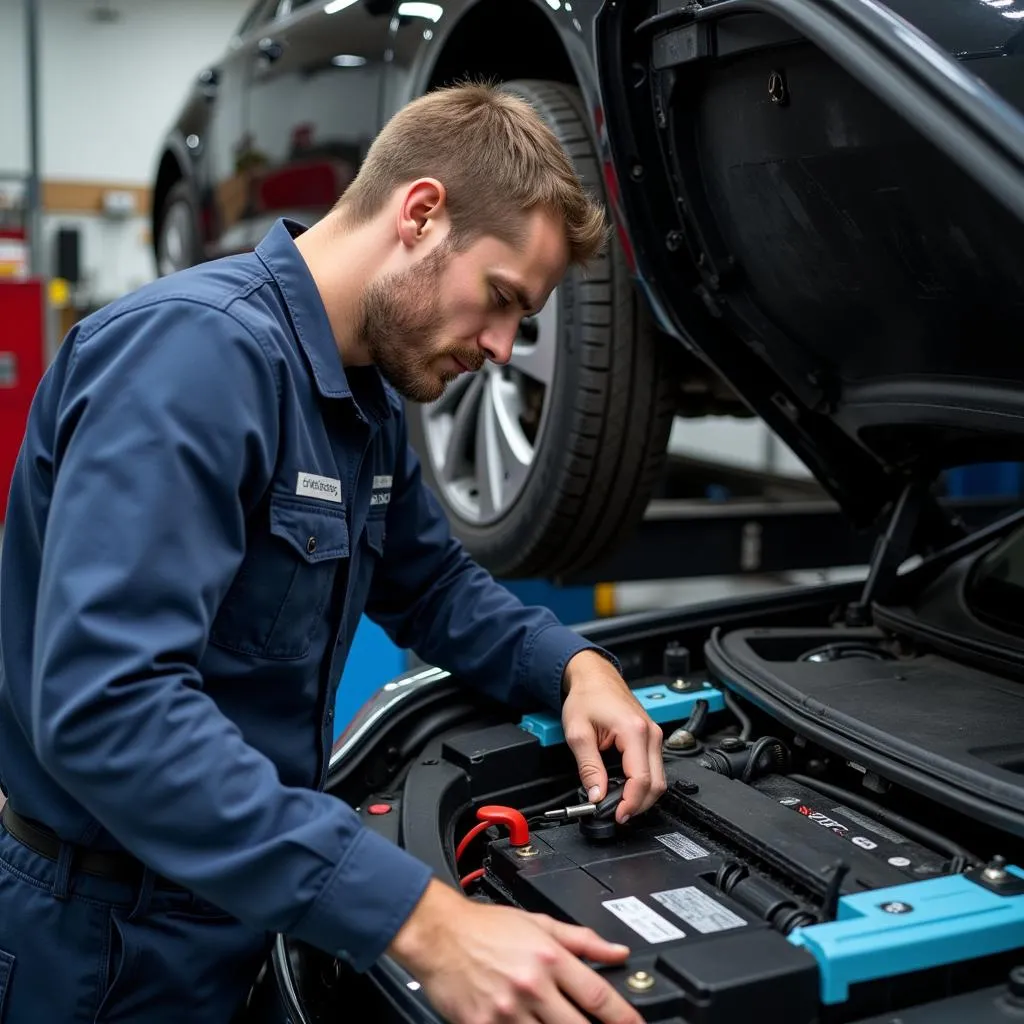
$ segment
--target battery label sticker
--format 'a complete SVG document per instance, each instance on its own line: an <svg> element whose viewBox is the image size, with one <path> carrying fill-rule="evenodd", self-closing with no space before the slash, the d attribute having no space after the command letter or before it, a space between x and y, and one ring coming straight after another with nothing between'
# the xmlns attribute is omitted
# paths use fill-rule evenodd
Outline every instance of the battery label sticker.
<svg viewBox="0 0 1024 1024"><path fill-rule="evenodd" d="M604 901L602 905L640 936L650 943L658 943L686 937L685 933L665 918L649 908L638 897L625 897L613 900Z"/></svg>
<svg viewBox="0 0 1024 1024"><path fill-rule="evenodd" d="M656 840L684 859L689 860L699 859L710 856L709 851L677 832L655 836Z"/></svg>
<svg viewBox="0 0 1024 1024"><path fill-rule="evenodd" d="M699 932L706 934L722 931L746 925L747 922L720 903L693 886L653 893L652 897Z"/></svg>

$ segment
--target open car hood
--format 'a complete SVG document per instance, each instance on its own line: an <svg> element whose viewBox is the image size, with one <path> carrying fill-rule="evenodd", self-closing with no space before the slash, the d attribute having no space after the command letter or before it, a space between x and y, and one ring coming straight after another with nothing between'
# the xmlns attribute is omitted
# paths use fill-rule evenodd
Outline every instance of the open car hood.
<svg viewBox="0 0 1024 1024"><path fill-rule="evenodd" d="M652 0L605 0L597 29L608 176L624 243L663 327L709 362L802 459L858 525L874 524L910 482L925 483L948 467L1020 458L1024 437L1024 0Z"/></svg>

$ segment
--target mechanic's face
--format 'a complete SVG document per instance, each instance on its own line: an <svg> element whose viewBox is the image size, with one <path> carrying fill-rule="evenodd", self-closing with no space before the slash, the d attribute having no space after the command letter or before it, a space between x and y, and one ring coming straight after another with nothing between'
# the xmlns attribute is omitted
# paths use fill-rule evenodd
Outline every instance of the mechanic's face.
<svg viewBox="0 0 1024 1024"><path fill-rule="evenodd" d="M443 241L407 270L391 273L371 283L363 294L361 338L374 362L399 393L413 401L426 403L440 399L449 383L464 372L478 371L487 359L500 364L508 362L522 317L539 310L564 274L567 262L567 244L560 223L545 213L537 211L529 215L525 244L519 250L494 237L481 238L463 252L453 252Z"/></svg>

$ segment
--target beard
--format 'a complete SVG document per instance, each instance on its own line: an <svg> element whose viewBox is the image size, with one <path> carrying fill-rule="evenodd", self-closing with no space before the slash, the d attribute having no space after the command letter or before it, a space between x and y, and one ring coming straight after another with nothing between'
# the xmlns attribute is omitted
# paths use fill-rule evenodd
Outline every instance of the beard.
<svg viewBox="0 0 1024 1024"><path fill-rule="evenodd" d="M406 399L418 403L430 403L442 397L449 383L457 377L459 373L443 369L438 364L451 355L470 370L478 370L484 363L479 351L463 352L456 347L439 344L443 323L439 300L440 280L451 254L450 246L443 241L416 265L406 270L390 274L368 285L361 298L359 337L382 376Z"/></svg>

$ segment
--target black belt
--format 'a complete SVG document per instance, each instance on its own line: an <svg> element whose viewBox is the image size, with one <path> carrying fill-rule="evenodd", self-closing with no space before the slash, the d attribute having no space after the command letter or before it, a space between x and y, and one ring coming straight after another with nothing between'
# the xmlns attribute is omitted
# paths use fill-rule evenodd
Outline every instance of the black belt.
<svg viewBox="0 0 1024 1024"><path fill-rule="evenodd" d="M141 881L144 869L143 863L129 853L95 850L75 845L72 864L73 868L86 874L135 886ZM48 827L21 817L11 810L9 803L4 805L0 818L7 831L18 841L36 854L52 861L57 861L62 847L66 844ZM168 890L185 891L181 886L161 876L156 876L155 888Z"/></svg>

